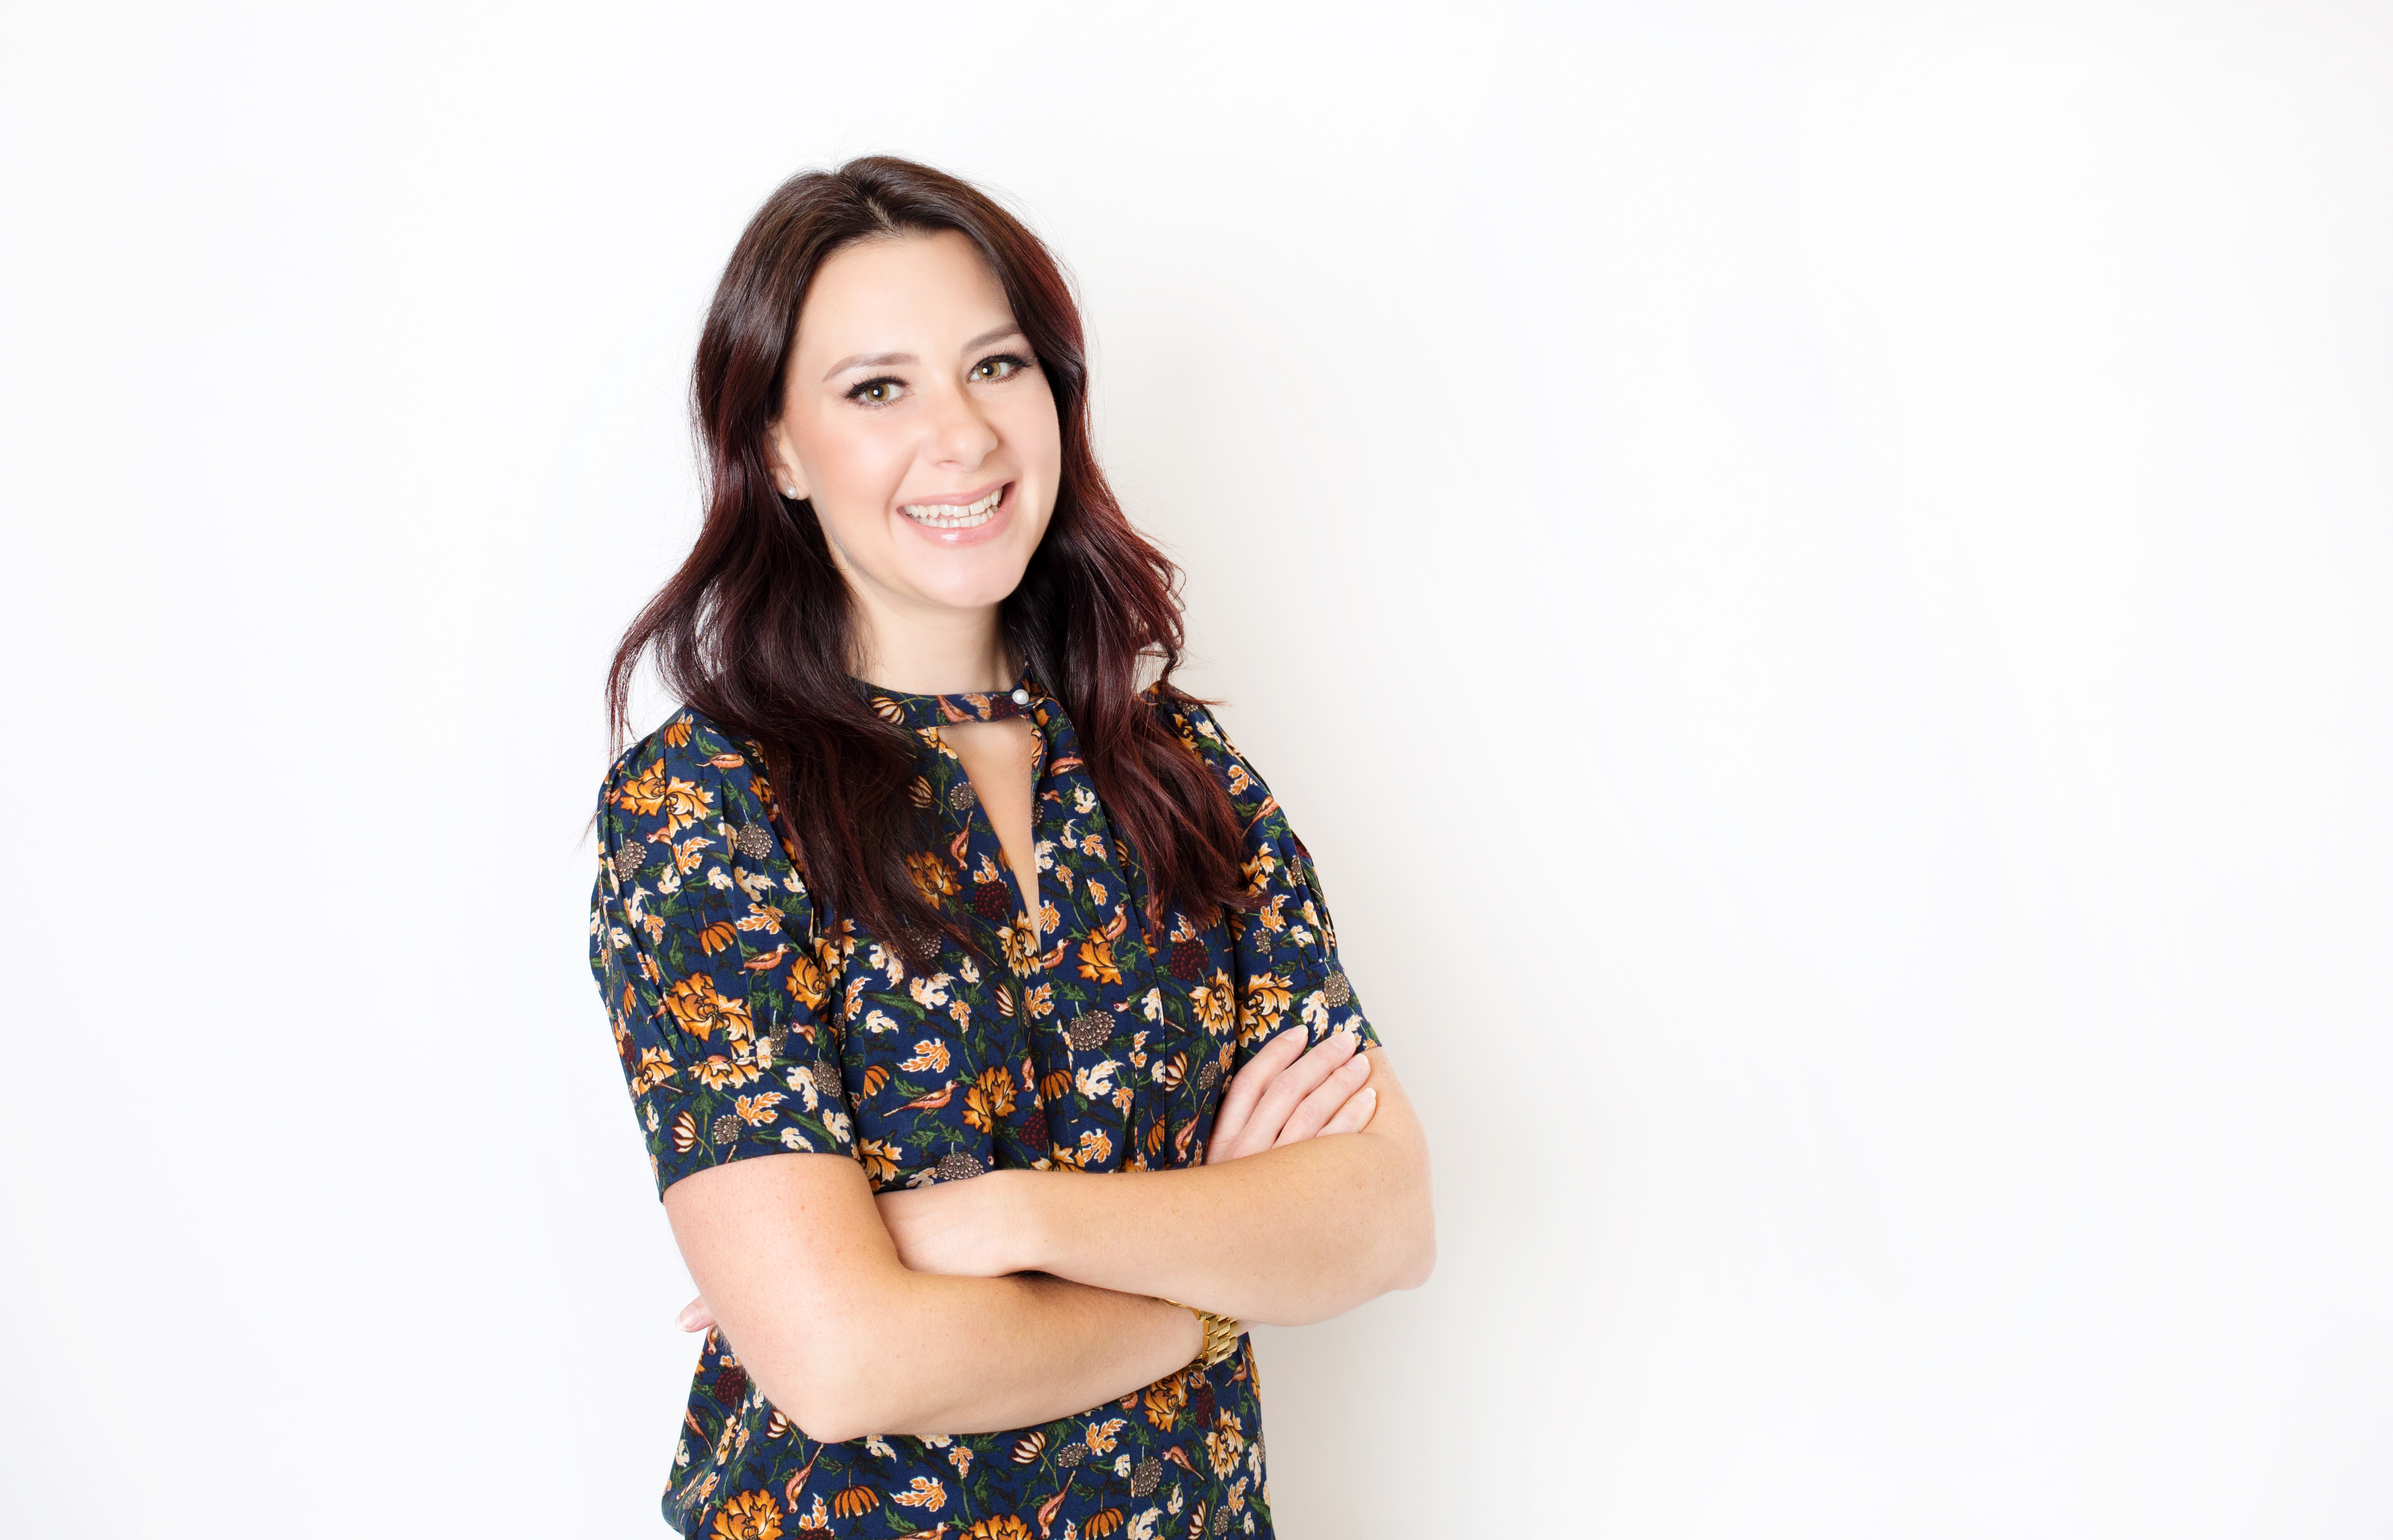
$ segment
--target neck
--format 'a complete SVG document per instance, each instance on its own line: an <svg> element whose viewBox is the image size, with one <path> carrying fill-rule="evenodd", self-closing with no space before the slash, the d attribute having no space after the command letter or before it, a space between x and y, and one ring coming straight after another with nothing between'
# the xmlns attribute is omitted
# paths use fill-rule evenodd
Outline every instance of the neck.
<svg viewBox="0 0 2393 1540"><path fill-rule="evenodd" d="M1015 669L1005 643L995 605L979 611L941 611L931 615L897 613L858 594L856 613L860 676L870 683L904 694L936 695L1000 691L1014 683Z"/></svg>

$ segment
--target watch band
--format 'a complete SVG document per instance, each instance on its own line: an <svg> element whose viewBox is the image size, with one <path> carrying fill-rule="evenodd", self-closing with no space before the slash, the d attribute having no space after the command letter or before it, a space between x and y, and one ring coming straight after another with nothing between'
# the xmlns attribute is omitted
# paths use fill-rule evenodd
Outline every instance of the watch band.
<svg viewBox="0 0 2393 1540"><path fill-rule="evenodd" d="M1243 1330L1241 1324L1234 1319L1175 1300L1165 1301L1191 1311L1198 1319L1204 1334L1201 1348L1189 1366L1213 1367L1225 1361L1235 1352Z"/></svg>

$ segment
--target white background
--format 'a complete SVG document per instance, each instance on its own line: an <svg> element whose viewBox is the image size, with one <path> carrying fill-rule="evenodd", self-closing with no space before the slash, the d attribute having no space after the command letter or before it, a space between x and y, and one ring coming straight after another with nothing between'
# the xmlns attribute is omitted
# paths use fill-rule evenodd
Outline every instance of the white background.
<svg viewBox="0 0 2393 1540"><path fill-rule="evenodd" d="M2393 1531L2393 10L2269 5L1196 7L11 6L0 51L7 637L5 1095L0 1095L0 1527L18 1534L649 1536L692 1349L670 1319L686 1294L582 957L603 666L616 633L687 548L697 508L683 401L696 325L739 226L784 175L870 150L923 157L1008 196L1079 274L1093 333L1103 450L1135 516L1187 566L1195 668L1320 858L1360 986L1432 1131L1443 1261L1428 1287L1262 1343L1275 1497L1288 1537L1548 1533L1615 1537L2368 1536Z"/></svg>

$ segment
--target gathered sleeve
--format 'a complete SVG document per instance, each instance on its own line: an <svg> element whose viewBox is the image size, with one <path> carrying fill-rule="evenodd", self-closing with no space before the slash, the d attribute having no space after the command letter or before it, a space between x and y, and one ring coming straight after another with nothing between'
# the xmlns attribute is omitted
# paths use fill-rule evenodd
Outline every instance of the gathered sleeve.
<svg viewBox="0 0 2393 1540"><path fill-rule="evenodd" d="M1341 1027L1354 1032L1365 1049L1380 1045L1339 957L1336 931L1313 860L1266 784L1227 737L1206 707L1183 699L1169 701L1169 717L1184 741L1221 779L1244 832L1242 860L1252 908L1223 917L1234 938L1233 982L1238 993L1238 1063L1293 1021L1304 1024L1315 1043Z"/></svg>
<svg viewBox="0 0 2393 1540"><path fill-rule="evenodd" d="M685 712L621 755L602 788L596 819L600 865L593 893L589 954L660 1192L692 1171L750 1155L791 1152L854 1154L853 1127L841 1073L833 999L837 951L817 951L812 902L771 821L770 794L752 750L695 713Z"/></svg>

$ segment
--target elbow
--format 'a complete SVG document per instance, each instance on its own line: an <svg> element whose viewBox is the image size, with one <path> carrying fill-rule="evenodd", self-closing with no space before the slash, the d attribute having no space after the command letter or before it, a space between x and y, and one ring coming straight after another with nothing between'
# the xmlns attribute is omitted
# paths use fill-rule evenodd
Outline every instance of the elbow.
<svg viewBox="0 0 2393 1540"><path fill-rule="evenodd" d="M904 1415L895 1401L886 1355L869 1351L877 1336L863 1323L846 1322L839 1329L812 1331L778 1338L761 1335L757 1351L739 1355L764 1400L812 1442L840 1443L896 1429Z"/></svg>
<svg viewBox="0 0 2393 1540"><path fill-rule="evenodd" d="M837 1411L827 1411L819 1415L804 1416L791 1416L786 1408L779 1408L778 1403L772 1403L796 1428L803 1437L817 1444L844 1443L872 1436L874 1429L866 1420L850 1417L843 1419Z"/></svg>
<svg viewBox="0 0 2393 1540"><path fill-rule="evenodd" d="M772 1371L767 1365L752 1362L746 1364L765 1403L798 1429L804 1438L819 1443L843 1442L863 1434L852 1430L859 1410L848 1396L839 1392L818 1375Z"/></svg>
<svg viewBox="0 0 2393 1540"><path fill-rule="evenodd" d="M1425 1193L1413 1221L1404 1228L1391 1261L1387 1285L1389 1290L1414 1290L1425 1285L1433 1273L1437 1253L1433 1214Z"/></svg>
<svg viewBox="0 0 2393 1540"><path fill-rule="evenodd" d="M1408 1169L1395 1190L1395 1203L1391 1203L1391 1222L1386 1230L1388 1264L1382 1275L1389 1289L1419 1289L1438 1268L1438 1215L1429 1181L1429 1150L1415 1142Z"/></svg>
<svg viewBox="0 0 2393 1540"><path fill-rule="evenodd" d="M1437 1250L1433 1224L1424 1222L1411 1245L1398 1257L1389 1286L1391 1290L1412 1290L1423 1286L1433 1273Z"/></svg>
<svg viewBox="0 0 2393 1540"><path fill-rule="evenodd" d="M836 1371L825 1373L818 1368L801 1373L757 1377L757 1385L766 1403L793 1425L808 1440L817 1443L841 1443L888 1431L888 1408L876 1404L869 1386Z"/></svg>

